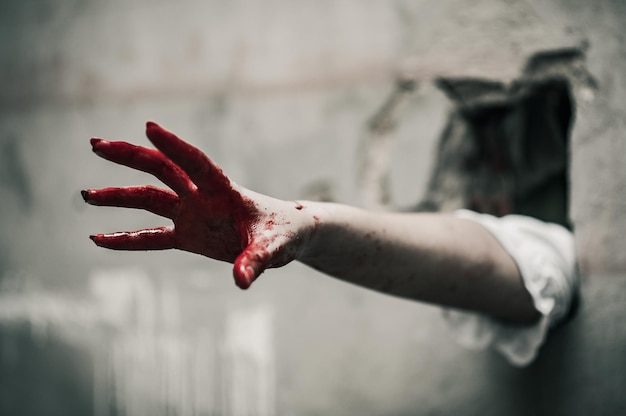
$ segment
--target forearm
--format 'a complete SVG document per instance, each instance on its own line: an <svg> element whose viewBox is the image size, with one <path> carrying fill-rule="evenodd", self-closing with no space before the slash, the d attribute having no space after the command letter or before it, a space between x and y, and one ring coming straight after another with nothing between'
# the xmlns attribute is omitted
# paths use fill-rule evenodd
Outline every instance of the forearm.
<svg viewBox="0 0 626 416"><path fill-rule="evenodd" d="M477 224L448 215L372 213L342 205L308 202L303 204L280 200L255 193L232 182L207 155L156 124L148 121L145 133L156 149L95 138L91 140L93 151L107 160L153 174L172 190L150 187L108 188L82 191L83 198L90 204L144 209L172 220L174 226L90 236L98 246L119 250L146 250L179 249L234 263L233 274L238 286L245 289L267 268L283 266L296 259L332 276L373 289L412 299L486 312L494 316L518 322L530 322L538 316L524 287L514 262L488 231Z"/></svg>
<svg viewBox="0 0 626 416"><path fill-rule="evenodd" d="M348 206L313 202L304 204L303 214L315 217L315 230L297 260L336 278L379 291L406 298L484 312L496 317L515 322L533 322L538 316L529 295L525 289L514 261L490 233L479 224L444 214L370 212Z"/></svg>

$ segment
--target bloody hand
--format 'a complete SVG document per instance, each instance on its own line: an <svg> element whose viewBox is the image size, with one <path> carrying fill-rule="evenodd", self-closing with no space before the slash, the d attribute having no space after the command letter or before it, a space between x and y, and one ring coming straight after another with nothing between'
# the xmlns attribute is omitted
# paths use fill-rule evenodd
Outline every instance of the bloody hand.
<svg viewBox="0 0 626 416"><path fill-rule="evenodd" d="M91 205L124 207L144 209L172 220L175 226L89 236L98 246L119 250L156 250L177 248L234 264L233 274L237 285L245 290L266 268L281 266L295 259L301 247L304 236L308 235L306 221L297 221L295 215L303 209L301 204L278 200L254 193L232 182L213 161L202 152L154 123L148 121L145 134L158 150L137 146L124 142L111 142L95 138L91 140L94 152L107 160L153 174L174 191L147 186L82 190L83 199Z"/></svg>

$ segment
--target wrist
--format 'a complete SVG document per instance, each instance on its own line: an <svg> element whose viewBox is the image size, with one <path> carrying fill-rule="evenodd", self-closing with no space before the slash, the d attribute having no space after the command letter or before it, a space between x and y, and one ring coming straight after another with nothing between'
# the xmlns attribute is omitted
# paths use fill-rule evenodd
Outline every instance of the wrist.
<svg viewBox="0 0 626 416"><path fill-rule="evenodd" d="M337 246L341 246L346 234L353 228L352 223L359 222L363 219L362 215L363 211L357 208L335 203L308 201L294 201L298 206L299 216L301 217L302 243L302 248L299 252L297 260L308 264L313 263L317 263L320 259L328 257L328 251L329 245Z"/></svg>
<svg viewBox="0 0 626 416"><path fill-rule="evenodd" d="M317 247L320 247L321 243L322 228L327 224L330 216L329 205L333 204L314 201L299 200L297 201L290 201L294 210L293 214L296 233L296 239L299 240L299 249L296 259L302 261L317 251Z"/></svg>

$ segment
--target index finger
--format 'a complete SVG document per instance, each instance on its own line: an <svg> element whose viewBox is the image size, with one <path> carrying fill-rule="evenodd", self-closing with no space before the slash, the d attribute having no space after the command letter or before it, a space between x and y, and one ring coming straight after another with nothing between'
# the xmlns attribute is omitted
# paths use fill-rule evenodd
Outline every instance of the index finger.
<svg viewBox="0 0 626 416"><path fill-rule="evenodd" d="M230 188L230 181L218 165L213 162L210 158L199 149L177 137L176 135L164 129L154 122L148 122L146 126L146 134L149 140L164 154L177 165L182 168L198 188L206 190L221 190Z"/></svg>
<svg viewBox="0 0 626 416"><path fill-rule="evenodd" d="M170 160L160 151L130 144L125 142L112 142L97 138L92 138L91 141L94 153L101 157L110 161L149 173L155 176L172 189L179 195L183 196L195 189L194 185L184 171L177 165Z"/></svg>

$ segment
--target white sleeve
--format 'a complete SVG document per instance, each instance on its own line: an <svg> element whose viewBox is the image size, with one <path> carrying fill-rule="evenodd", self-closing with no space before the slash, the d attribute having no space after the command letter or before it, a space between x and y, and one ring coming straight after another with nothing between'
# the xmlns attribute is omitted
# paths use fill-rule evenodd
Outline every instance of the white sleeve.
<svg viewBox="0 0 626 416"><path fill-rule="evenodd" d="M516 326L507 324L483 314L452 309L444 309L444 317L458 342L465 347L479 350L491 347L503 354L513 365L524 366L533 361L545 339L549 329L566 317L578 290L578 275L576 266L575 249L573 234L562 226L544 222L525 216L511 215L500 218L467 210L459 210L454 214L458 217L472 220L479 223L492 233L516 263L526 288L531 295L536 309L541 313L542 317L536 324L529 326Z"/></svg>

